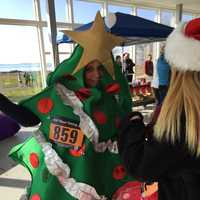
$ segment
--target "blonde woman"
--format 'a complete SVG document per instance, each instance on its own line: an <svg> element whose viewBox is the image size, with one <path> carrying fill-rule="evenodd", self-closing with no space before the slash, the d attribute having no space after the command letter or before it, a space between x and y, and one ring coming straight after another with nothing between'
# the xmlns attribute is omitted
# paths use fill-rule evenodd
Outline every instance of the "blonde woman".
<svg viewBox="0 0 200 200"><path fill-rule="evenodd" d="M139 112L134 112L128 115L124 120L121 126L121 133L119 139L119 151L126 167L130 174L139 180L146 181L154 181L158 182L158 200L199 200L200 182L200 18L192 20L186 24L182 24L175 29L167 40L165 52L165 56L172 68L172 74L169 89L154 129L151 130L151 134L146 134L148 131L143 122L143 117Z"/></svg>

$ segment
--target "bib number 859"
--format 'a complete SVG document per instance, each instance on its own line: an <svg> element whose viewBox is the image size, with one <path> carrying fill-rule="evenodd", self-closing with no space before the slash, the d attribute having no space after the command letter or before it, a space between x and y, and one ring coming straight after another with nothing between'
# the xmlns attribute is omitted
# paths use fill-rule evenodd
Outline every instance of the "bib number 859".
<svg viewBox="0 0 200 200"><path fill-rule="evenodd" d="M52 123L50 126L50 132L49 137L52 141L68 145L76 146L77 147L81 147L83 143L84 135L80 128L76 128L65 126L60 125Z"/></svg>
<svg viewBox="0 0 200 200"><path fill-rule="evenodd" d="M75 144L77 140L78 136L78 131L76 130L65 127L59 126L55 126L54 129L54 139L57 140L61 140L63 142L67 142L68 140L68 143Z"/></svg>

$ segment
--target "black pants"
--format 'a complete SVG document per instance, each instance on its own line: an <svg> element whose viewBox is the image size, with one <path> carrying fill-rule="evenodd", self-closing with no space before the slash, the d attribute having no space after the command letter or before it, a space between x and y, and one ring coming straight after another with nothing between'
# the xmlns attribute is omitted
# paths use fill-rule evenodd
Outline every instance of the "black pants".
<svg viewBox="0 0 200 200"><path fill-rule="evenodd" d="M132 80L133 74L127 74L126 77L127 77L127 81L130 83L132 83Z"/></svg>
<svg viewBox="0 0 200 200"><path fill-rule="evenodd" d="M155 98L157 106L158 105L160 101L160 97L159 90L158 88L153 88L155 87L152 88Z"/></svg>
<svg viewBox="0 0 200 200"><path fill-rule="evenodd" d="M159 85L158 91L159 93L159 100L158 105L162 104L166 95L168 90L168 86L164 85Z"/></svg>

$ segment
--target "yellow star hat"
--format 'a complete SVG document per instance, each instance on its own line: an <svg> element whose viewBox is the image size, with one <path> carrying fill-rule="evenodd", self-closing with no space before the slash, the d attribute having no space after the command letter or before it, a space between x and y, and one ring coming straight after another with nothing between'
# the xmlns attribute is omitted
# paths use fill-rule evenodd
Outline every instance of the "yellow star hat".
<svg viewBox="0 0 200 200"><path fill-rule="evenodd" d="M65 30L61 31L68 36L72 38L72 39L83 47L83 54L78 64L75 69L74 68L73 74L77 72L83 68L89 63L94 60L97 60L103 64L108 72L112 77L113 78L115 78L114 73L114 68L111 51L114 47L119 45L123 43L125 39L121 37L113 35L105 30L103 18L101 17L100 12L97 12L95 19L91 28L90 29L85 31L79 32Z"/></svg>

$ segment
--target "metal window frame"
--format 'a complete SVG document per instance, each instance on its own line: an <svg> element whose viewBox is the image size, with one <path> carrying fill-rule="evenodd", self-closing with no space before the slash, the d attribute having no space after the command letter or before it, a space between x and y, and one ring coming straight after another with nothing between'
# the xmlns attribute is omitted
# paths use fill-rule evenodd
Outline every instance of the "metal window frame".
<svg viewBox="0 0 200 200"><path fill-rule="evenodd" d="M44 41L43 30L44 27L48 27L48 23L47 21L42 21L41 14L40 4L40 0L32 0L34 4L33 8L35 13L35 20L13 19L4 18L0 18L0 25L8 25L27 26L36 27L37 31L38 40L39 46L40 60L41 64L42 80L43 87L47 86L46 85L47 66L46 59L46 55L51 55L53 60L53 57L50 52L46 52L45 49ZM175 15L176 9L172 6L165 6L157 4L156 3L153 7L151 3L140 3L132 1L124 0L81 0L79 1L85 2L96 3L100 3L102 6L102 12L103 16L107 16L108 12L108 6L109 4L119 6L127 7L131 7L133 11L132 15L133 14L136 15L137 13L137 9L139 8L158 11L157 12L157 19L159 18L160 13L164 10L168 10L173 13L173 17L175 17ZM73 30L75 28L81 25L82 24L75 23L74 20L73 4L73 0L66 0L66 10L68 15L68 19L69 21L65 23L63 22L56 22L56 18L54 22L48 22L51 23L55 23L57 27L66 29L65 28ZM199 11L189 10L183 9L183 13L191 14L193 17L199 16ZM135 46L132 47L133 59L134 61L136 57L135 47ZM64 54L68 54L68 52L59 52L57 53ZM47 3L50 2L52 3L53 0L46 0ZM56 34L56 32L55 28L51 30ZM54 7L54 11L50 10L50 12L56 12ZM71 52L74 51L72 47ZM158 46L157 48L157 54L158 52ZM54 40L54 44L55 46L55 42ZM159 20L155 20L158 21L159 23Z"/></svg>

